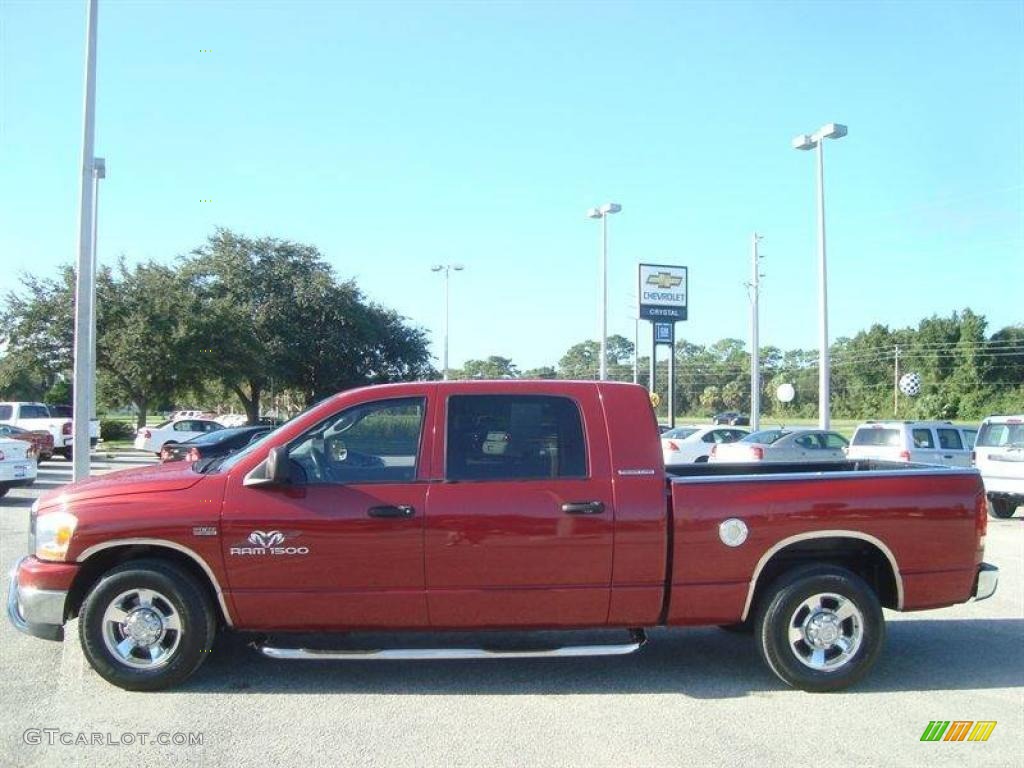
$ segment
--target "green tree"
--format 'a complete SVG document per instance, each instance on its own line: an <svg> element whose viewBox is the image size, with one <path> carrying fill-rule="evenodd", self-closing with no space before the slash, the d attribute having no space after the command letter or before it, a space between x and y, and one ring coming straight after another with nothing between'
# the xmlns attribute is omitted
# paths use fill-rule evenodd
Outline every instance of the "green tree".
<svg viewBox="0 0 1024 768"><path fill-rule="evenodd" d="M508 358L497 356L491 356L484 360L467 360L462 369L450 372L450 377L457 379L503 379L518 378L520 374L515 364Z"/></svg>

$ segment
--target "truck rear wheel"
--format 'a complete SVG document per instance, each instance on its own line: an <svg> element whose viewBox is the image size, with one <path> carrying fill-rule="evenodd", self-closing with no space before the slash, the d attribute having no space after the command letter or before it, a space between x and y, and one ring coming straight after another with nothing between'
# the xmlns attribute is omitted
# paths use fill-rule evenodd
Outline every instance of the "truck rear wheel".
<svg viewBox="0 0 1024 768"><path fill-rule="evenodd" d="M997 518L1004 519L1012 517L1015 511L1016 503L1006 498L997 498L989 497L989 511L992 516Z"/></svg>
<svg viewBox="0 0 1024 768"><path fill-rule="evenodd" d="M207 593L191 574L169 563L156 560L138 560L113 568L96 583L85 598L80 613L80 640L85 655L98 674L109 682L126 690L147 691L169 688L182 682L195 672L209 654L216 632L216 619Z"/></svg>
<svg viewBox="0 0 1024 768"><path fill-rule="evenodd" d="M773 584L757 614L755 634L762 657L771 670L787 684L811 692L835 691L848 687L863 677L875 663L884 642L885 626L880 603L874 592L859 576L839 566L811 565L790 571Z"/></svg>

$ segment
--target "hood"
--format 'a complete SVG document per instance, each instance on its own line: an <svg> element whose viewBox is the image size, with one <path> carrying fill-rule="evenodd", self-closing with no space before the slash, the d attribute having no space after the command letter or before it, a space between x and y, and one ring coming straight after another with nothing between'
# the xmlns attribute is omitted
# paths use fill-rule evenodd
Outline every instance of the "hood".
<svg viewBox="0 0 1024 768"><path fill-rule="evenodd" d="M113 472L84 479L44 493L39 497L38 506L40 510L57 505L69 504L88 499L164 491L182 490L192 487L204 478L202 474L192 471L190 462L169 462L162 464Z"/></svg>

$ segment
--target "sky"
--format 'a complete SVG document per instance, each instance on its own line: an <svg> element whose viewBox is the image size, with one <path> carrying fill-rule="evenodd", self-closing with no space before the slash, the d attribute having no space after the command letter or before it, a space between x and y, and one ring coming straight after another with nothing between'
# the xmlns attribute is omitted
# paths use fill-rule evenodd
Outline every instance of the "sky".
<svg viewBox="0 0 1024 768"><path fill-rule="evenodd" d="M633 337L638 262L686 265L690 271L689 320L677 326L677 336L698 343L749 336L750 235L762 234L761 342L785 348L816 348L818 313L814 154L791 149L792 137L834 121L848 125L849 136L825 145L830 333L833 339L881 323L899 327L968 307L987 316L991 332L1024 318L1024 2L769 3L628 2L99 2L96 149L109 168L100 190L99 260L175 260L221 227L317 245L341 278L355 278L367 295L428 330L439 355L444 290L432 264L465 264L451 279L451 364L495 354L509 357L522 369L552 364L577 341L597 337L600 224L585 217L587 208L614 200L624 209L609 220L609 332ZM77 256L86 2L1 0L0 5L0 296L17 287L21 273L50 276Z"/></svg>

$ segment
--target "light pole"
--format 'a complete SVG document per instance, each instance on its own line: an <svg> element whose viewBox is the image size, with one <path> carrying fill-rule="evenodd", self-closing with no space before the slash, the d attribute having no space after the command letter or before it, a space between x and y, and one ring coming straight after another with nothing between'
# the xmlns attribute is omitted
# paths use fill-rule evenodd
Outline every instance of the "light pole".
<svg viewBox="0 0 1024 768"><path fill-rule="evenodd" d="M602 245L599 263L599 333L600 341L599 380L607 380L607 222L608 216L620 212L623 207L618 203L607 203L588 210L586 216L591 219L600 219L602 223Z"/></svg>
<svg viewBox="0 0 1024 768"><path fill-rule="evenodd" d="M88 477L90 460L89 441L89 374L90 340L88 330L89 307L93 291L92 257L90 252L92 241L91 233L93 201L95 88L97 29L97 0L89 0L87 7L82 153L79 170L81 174L78 251L76 266L76 295L74 319L72 479L76 481Z"/></svg>
<svg viewBox="0 0 1024 768"><path fill-rule="evenodd" d="M792 145L795 149L806 150L817 149L818 246L819 258L819 429L828 429L830 425L830 363L827 316L827 280L826 255L823 139L838 139L847 135L847 126L836 123L828 123L813 134L802 134L793 139Z"/></svg>
<svg viewBox="0 0 1024 768"><path fill-rule="evenodd" d="M444 272L444 309L443 332L443 358L442 362L443 368L443 380L448 380L449 364L449 337L450 271L462 271L465 267L460 264L447 264L443 265L435 265L430 268L434 272Z"/></svg>
<svg viewBox="0 0 1024 768"><path fill-rule="evenodd" d="M755 232L752 236L752 270L751 297L751 410L750 419L752 431L758 431L760 427L760 367L759 344L759 304L760 256L758 246L761 236Z"/></svg>
<svg viewBox="0 0 1024 768"><path fill-rule="evenodd" d="M93 168L92 246L92 281L88 323L90 338L90 373L88 377L90 410L89 409L90 420L96 418L96 402L97 380L96 353L97 339L96 284L98 261L97 241L99 194L99 181L106 178L106 170L105 159L97 157L94 161Z"/></svg>

